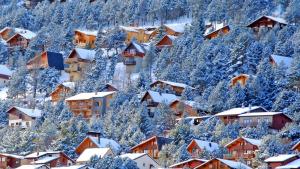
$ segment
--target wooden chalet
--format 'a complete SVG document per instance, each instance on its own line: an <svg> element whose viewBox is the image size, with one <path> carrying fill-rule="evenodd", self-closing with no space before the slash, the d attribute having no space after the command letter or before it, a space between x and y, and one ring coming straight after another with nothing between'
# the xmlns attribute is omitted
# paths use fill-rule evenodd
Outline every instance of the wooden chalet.
<svg viewBox="0 0 300 169"><path fill-rule="evenodd" d="M128 153L120 155L121 158L128 158L136 162L137 165L139 169L153 169L160 168L159 164L152 158L146 153Z"/></svg>
<svg viewBox="0 0 300 169"><path fill-rule="evenodd" d="M34 69L49 68L54 68L58 70L64 70L64 62L63 57L61 53L58 53L49 51L45 51L40 54L35 55L35 57L31 59L27 62L27 68L30 70Z"/></svg>
<svg viewBox="0 0 300 169"><path fill-rule="evenodd" d="M204 151L213 152L218 150L219 149L219 145L217 143L206 141L195 139L193 139L187 147L187 151L189 152L192 157L199 157L200 154Z"/></svg>
<svg viewBox="0 0 300 169"><path fill-rule="evenodd" d="M8 45L10 48L19 47L22 49L23 49L27 48L31 40L36 37L36 35L35 33L28 30L17 28L14 29L14 30L16 33L6 41Z"/></svg>
<svg viewBox="0 0 300 169"><path fill-rule="evenodd" d="M71 97L67 98L66 101L72 113L76 116L82 114L84 118L91 119L89 118L96 117L103 117L110 105L110 101L113 97L116 92L112 91L113 92L101 92L85 93L81 93Z"/></svg>
<svg viewBox="0 0 300 169"><path fill-rule="evenodd" d="M292 150L300 152L300 141L292 147Z"/></svg>
<svg viewBox="0 0 300 169"><path fill-rule="evenodd" d="M47 151L45 152L35 152L28 155L24 157L24 162L22 162L26 165L45 165L49 167L49 168L61 166L70 166L75 163L74 160L73 160L64 153L60 151Z"/></svg>
<svg viewBox="0 0 300 169"><path fill-rule="evenodd" d="M281 112L253 112L251 113L247 113L239 115L239 122L242 127L256 127L259 123L263 121L269 124L269 127L272 129L280 130L281 129L288 123L292 123L292 119L288 117L288 116Z"/></svg>
<svg viewBox="0 0 300 169"><path fill-rule="evenodd" d="M89 132L86 138L76 147L75 151L77 155L79 155L83 153L86 149L91 148L106 148L111 147L113 151L117 151L120 149L120 145L115 141L111 139L103 138L101 138L100 133L94 132Z"/></svg>
<svg viewBox="0 0 300 169"><path fill-rule="evenodd" d="M41 117L42 112L40 111L42 110L34 109L30 109L18 107L14 106L15 107L11 107L6 113L8 114L8 125L11 127L17 127L26 128L31 127L37 118Z"/></svg>
<svg viewBox="0 0 300 169"><path fill-rule="evenodd" d="M222 158L229 160L238 161L241 159L243 159L248 166L256 167L258 166L253 166L252 160L255 158L255 151L257 151L261 143L261 141L260 140L252 139L244 137L238 137L238 138L232 141L225 145L226 150L227 148L228 154L224 154L224 157Z"/></svg>
<svg viewBox="0 0 300 169"><path fill-rule="evenodd" d="M177 38L177 36L167 35L165 35L160 41L155 44L157 45L155 45L157 49L162 50L160 49L172 47L174 42Z"/></svg>
<svg viewBox="0 0 300 169"><path fill-rule="evenodd" d="M158 88L166 90L171 90L170 93L172 93L172 92L179 96L181 96L184 90L188 87L192 88L193 90L194 88L183 83L172 82L170 81L158 80L156 81L151 84L150 85L151 88Z"/></svg>
<svg viewBox="0 0 300 169"><path fill-rule="evenodd" d="M195 169L252 169L252 168L240 162L228 160L216 158L214 159L212 159L194 168Z"/></svg>
<svg viewBox="0 0 300 169"><path fill-rule="evenodd" d="M137 145L131 148L131 151L134 153L148 153L149 156L155 159L158 159L160 150L161 152L162 147L166 144L170 144L173 140L169 138L158 136L154 136L150 138L144 141L143 141Z"/></svg>
<svg viewBox="0 0 300 169"><path fill-rule="evenodd" d="M7 41L8 39L14 35L14 31L13 28L9 27L6 27L1 30L0 31L0 36L3 40Z"/></svg>
<svg viewBox="0 0 300 169"><path fill-rule="evenodd" d="M236 84L238 84L243 87L245 87L247 83L247 79L248 80L250 76L246 74L241 74L232 78L230 83L230 87L234 87L238 85Z"/></svg>
<svg viewBox="0 0 300 169"><path fill-rule="evenodd" d="M53 103L57 103L58 101L63 100L75 89L75 83L73 82L66 82L59 84L54 90L51 94L50 92L51 100Z"/></svg>
<svg viewBox="0 0 300 169"><path fill-rule="evenodd" d="M181 118L185 115L191 117L197 117L199 114L201 110L198 107L196 102L194 101L185 101L175 100L170 104L170 108L175 112L175 115Z"/></svg>
<svg viewBox="0 0 300 169"><path fill-rule="evenodd" d="M178 36L182 35L184 32L186 27L187 27L191 24L187 23L172 23L170 24L164 24L163 27L167 35Z"/></svg>
<svg viewBox="0 0 300 169"><path fill-rule="evenodd" d="M276 26L274 25L279 25L280 29L281 28L287 25L288 24L286 20L282 18L270 16L263 15L265 16L262 16L253 21L249 24L246 26L252 28L255 32L259 32L260 27L261 28L266 28L271 29Z"/></svg>
<svg viewBox="0 0 300 169"><path fill-rule="evenodd" d="M116 87L111 84L108 83L104 85L102 89L101 87L101 92L108 92L113 91L117 92L118 90Z"/></svg>
<svg viewBox="0 0 300 169"><path fill-rule="evenodd" d="M217 28L217 29L206 34L205 33L205 38L208 39L213 39L219 36L220 35L225 35L229 33L230 29L231 28L227 25L219 28Z"/></svg>
<svg viewBox="0 0 300 169"><path fill-rule="evenodd" d="M282 154L280 155L271 157L266 159L264 162L267 163L268 167L268 169L277 169L281 166L284 166L290 163L299 159L299 156L295 154Z"/></svg>
<svg viewBox="0 0 300 169"><path fill-rule="evenodd" d="M12 154L0 153L0 167L1 169L12 168L16 168L20 166L21 166L22 163L21 163L24 158L23 156L16 155Z"/></svg>
<svg viewBox="0 0 300 169"><path fill-rule="evenodd" d="M135 41L131 41L123 51L122 54L123 59L123 63L126 67L126 72L131 73L137 73L141 71L142 69L142 67L143 59L146 53L146 50L144 45L139 43Z"/></svg>
<svg viewBox="0 0 300 169"><path fill-rule="evenodd" d="M75 34L74 39L74 44L78 47L90 49L92 49L96 47L95 44L96 39L98 32L98 31L79 30L75 30L74 33Z"/></svg>
<svg viewBox="0 0 300 169"><path fill-rule="evenodd" d="M152 110L160 104L164 104L169 105L174 101L178 99L176 95L167 93L162 93L154 91L148 90L144 95L141 100L141 102L146 102L148 108L152 113Z"/></svg>
<svg viewBox="0 0 300 169"><path fill-rule="evenodd" d="M65 62L67 65L64 70L70 74L70 81L77 81L81 80L83 71L85 70L87 66L93 62L96 52L95 50L91 50L78 48L74 48L67 58Z"/></svg>
<svg viewBox="0 0 300 169"><path fill-rule="evenodd" d="M278 169L300 169L300 159L296 159L298 160L291 161L291 162L284 165L282 165L278 167L275 168Z"/></svg>
<svg viewBox="0 0 300 169"><path fill-rule="evenodd" d="M123 26L119 27L126 33L126 38L125 42L126 44L130 43L133 39L135 39L140 43L146 43L148 42L155 37L158 31L157 32L157 27L130 27Z"/></svg>
<svg viewBox="0 0 300 169"><path fill-rule="evenodd" d="M268 112L263 107L257 106L251 106L247 107L235 108L224 111L220 113L217 113L215 116L220 118L225 125L229 124L227 123L232 123L239 120L239 115L252 112Z"/></svg>
<svg viewBox="0 0 300 169"><path fill-rule="evenodd" d="M5 65L0 65L0 87L3 87L8 85L8 82L12 75L12 71Z"/></svg>
<svg viewBox="0 0 300 169"><path fill-rule="evenodd" d="M170 166L169 167L169 168L182 169L193 169L198 166L208 161L208 160L193 158L191 159L177 163Z"/></svg>

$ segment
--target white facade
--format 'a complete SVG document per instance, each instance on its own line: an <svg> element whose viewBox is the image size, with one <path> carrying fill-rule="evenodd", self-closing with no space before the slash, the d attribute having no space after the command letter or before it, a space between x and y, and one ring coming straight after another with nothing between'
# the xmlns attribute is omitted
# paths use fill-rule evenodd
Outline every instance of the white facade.
<svg viewBox="0 0 300 169"><path fill-rule="evenodd" d="M157 162L146 153L127 153L129 154L124 154L119 157L124 158L129 158L137 163L138 168L141 169L156 169L160 167Z"/></svg>
<svg viewBox="0 0 300 169"><path fill-rule="evenodd" d="M7 86L9 80L4 78L0 78L0 88Z"/></svg>
<svg viewBox="0 0 300 169"><path fill-rule="evenodd" d="M21 119L16 119L18 120L9 120L9 126L12 127L19 127L20 126L22 128L27 128L32 126L32 121L25 121Z"/></svg>

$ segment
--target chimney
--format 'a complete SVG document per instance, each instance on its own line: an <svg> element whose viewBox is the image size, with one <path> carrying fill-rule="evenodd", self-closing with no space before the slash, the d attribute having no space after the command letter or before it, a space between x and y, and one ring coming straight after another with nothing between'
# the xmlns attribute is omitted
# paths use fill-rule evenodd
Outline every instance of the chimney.
<svg viewBox="0 0 300 169"><path fill-rule="evenodd" d="M90 131L86 134L88 135L86 136L97 137L97 142L100 144L101 133L96 131Z"/></svg>

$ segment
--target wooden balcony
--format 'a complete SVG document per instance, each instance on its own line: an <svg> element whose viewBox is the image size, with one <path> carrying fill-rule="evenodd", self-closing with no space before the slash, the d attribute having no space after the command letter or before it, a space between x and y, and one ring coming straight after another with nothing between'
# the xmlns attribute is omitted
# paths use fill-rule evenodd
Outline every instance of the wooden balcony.
<svg viewBox="0 0 300 169"><path fill-rule="evenodd" d="M136 52L132 52L131 50L131 52L127 51L123 51L122 54L124 57L132 57L136 56Z"/></svg>
<svg viewBox="0 0 300 169"><path fill-rule="evenodd" d="M69 64L72 63L77 63L78 62L78 58L68 58L68 60L67 58L65 62Z"/></svg>
<svg viewBox="0 0 300 169"><path fill-rule="evenodd" d="M123 61L124 65L136 65L136 61L132 58L133 59L124 59Z"/></svg>
<svg viewBox="0 0 300 169"><path fill-rule="evenodd" d="M224 159L232 160L241 159L239 158L247 159L251 159L255 157L255 155L253 154L235 154L235 155L228 153L230 154L224 154Z"/></svg>

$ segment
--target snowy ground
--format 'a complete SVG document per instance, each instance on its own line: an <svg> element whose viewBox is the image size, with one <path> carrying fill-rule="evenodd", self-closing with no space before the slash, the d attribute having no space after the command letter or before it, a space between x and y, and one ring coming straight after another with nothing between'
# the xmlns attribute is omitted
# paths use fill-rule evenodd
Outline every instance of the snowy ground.
<svg viewBox="0 0 300 169"><path fill-rule="evenodd" d="M7 93L8 89L6 86L5 88L1 88L0 91L0 100L5 100L7 97Z"/></svg>

